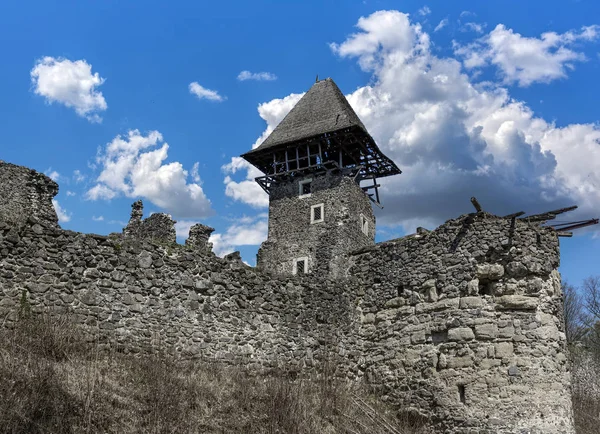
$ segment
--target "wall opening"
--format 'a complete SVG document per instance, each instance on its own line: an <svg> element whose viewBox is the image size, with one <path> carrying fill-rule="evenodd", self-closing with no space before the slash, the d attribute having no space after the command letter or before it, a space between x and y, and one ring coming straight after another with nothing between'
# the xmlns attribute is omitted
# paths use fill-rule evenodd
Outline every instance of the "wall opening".
<svg viewBox="0 0 600 434"><path fill-rule="evenodd" d="M480 280L478 287L480 296L481 295L493 295L492 282L483 280L485 281Z"/></svg>
<svg viewBox="0 0 600 434"><path fill-rule="evenodd" d="M448 340L448 332L447 330L444 330L440 331L434 331L431 336L432 338L432 342L435 346Z"/></svg>
<svg viewBox="0 0 600 434"><path fill-rule="evenodd" d="M459 400L462 404L466 404L466 396L465 385L459 384L458 386L457 384L458 390Z"/></svg>
<svg viewBox="0 0 600 434"><path fill-rule="evenodd" d="M300 257L302 258L298 258L294 259L293 267L292 271L294 275L299 274L304 274L308 273L308 258L306 257Z"/></svg>
<svg viewBox="0 0 600 434"><path fill-rule="evenodd" d="M302 197L307 197L311 195L311 189L312 179L304 179L306 180L299 181L299 196Z"/></svg>
<svg viewBox="0 0 600 434"><path fill-rule="evenodd" d="M316 223L323 222L324 220L324 204L319 204L311 206L311 224Z"/></svg>
<svg viewBox="0 0 600 434"><path fill-rule="evenodd" d="M369 222L367 218L362 214L360 214L360 219L361 231L362 231L364 235L369 236Z"/></svg>

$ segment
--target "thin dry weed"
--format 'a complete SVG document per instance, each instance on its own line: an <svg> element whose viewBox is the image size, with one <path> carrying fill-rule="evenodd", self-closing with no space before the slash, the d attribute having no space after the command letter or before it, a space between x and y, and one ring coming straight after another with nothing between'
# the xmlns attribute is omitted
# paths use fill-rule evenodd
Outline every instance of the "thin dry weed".
<svg viewBox="0 0 600 434"><path fill-rule="evenodd" d="M304 377L296 372L273 372L261 375L238 366L228 366L204 362L182 361L156 349L137 356L103 349L96 343L87 341L67 317L56 318L46 317L25 318L12 330L0 329L0 413L0 432L13 434L36 433L184 433L329 434L343 433L362 434L404 434L422 432L424 428L406 428L393 411L386 407L365 389L343 379L333 358L321 364L322 369Z"/></svg>

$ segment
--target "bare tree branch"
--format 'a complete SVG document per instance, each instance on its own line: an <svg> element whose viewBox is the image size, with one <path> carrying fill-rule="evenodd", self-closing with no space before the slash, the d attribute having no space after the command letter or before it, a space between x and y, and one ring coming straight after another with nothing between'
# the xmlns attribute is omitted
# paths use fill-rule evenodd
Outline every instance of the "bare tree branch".
<svg viewBox="0 0 600 434"><path fill-rule="evenodd" d="M587 331L585 314L584 310L584 306L582 302L581 297L576 288L565 281L562 284L562 288L564 300L563 310L565 325L565 331L568 343L573 343L581 340L585 336Z"/></svg>
<svg viewBox="0 0 600 434"><path fill-rule="evenodd" d="M600 276L595 276L593 277L589 277L584 280L582 289L584 294L585 300L585 306L588 313L594 317L594 322L600 321Z"/></svg>

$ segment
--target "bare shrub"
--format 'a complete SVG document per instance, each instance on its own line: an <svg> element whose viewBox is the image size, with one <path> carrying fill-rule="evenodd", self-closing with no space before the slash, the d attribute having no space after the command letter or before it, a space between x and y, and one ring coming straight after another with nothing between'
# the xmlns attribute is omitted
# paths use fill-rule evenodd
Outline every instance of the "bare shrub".
<svg viewBox="0 0 600 434"><path fill-rule="evenodd" d="M41 317L34 319L28 317L19 321L13 330L0 329L0 407L0 425L3 433L20 433L75 432L80 420L84 420L85 404L68 391L68 369L61 363L82 350L82 337L71 329L64 320L53 320L48 317Z"/></svg>
<svg viewBox="0 0 600 434"><path fill-rule="evenodd" d="M563 314L565 326L565 330L567 341L570 344L580 341L586 334L586 318L585 307L583 301L577 290L577 288L563 280L562 284L563 300Z"/></svg>
<svg viewBox="0 0 600 434"><path fill-rule="evenodd" d="M90 348L79 328L74 327L71 318L67 315L58 316L42 315L32 317L28 315L20 319L10 334L4 333L4 337L10 341L15 351L33 355L55 361L62 361L66 359L88 353Z"/></svg>
<svg viewBox="0 0 600 434"><path fill-rule="evenodd" d="M598 432L598 427L600 424L600 360L592 353L582 348L572 350L572 400L576 431L579 434L594 434Z"/></svg>
<svg viewBox="0 0 600 434"><path fill-rule="evenodd" d="M563 310L567 340L569 344L572 376L572 401L576 431L580 434L588 434L597 433L600 422L600 276L585 278L582 287L578 289L563 281Z"/></svg>

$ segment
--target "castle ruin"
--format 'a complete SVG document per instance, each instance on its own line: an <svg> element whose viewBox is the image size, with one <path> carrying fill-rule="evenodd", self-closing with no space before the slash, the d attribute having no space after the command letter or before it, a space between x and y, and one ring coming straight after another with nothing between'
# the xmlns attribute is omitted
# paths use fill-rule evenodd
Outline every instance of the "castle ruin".
<svg viewBox="0 0 600 434"><path fill-rule="evenodd" d="M270 195L268 240L260 247L257 268L246 266L235 253L223 259L213 255L208 239L212 229L203 225L192 226L186 246L174 244L174 222L162 213L143 219L141 201L133 204L131 220L122 233L105 236L61 230L51 201L59 186L39 172L0 161L0 316L5 327L17 321L20 300L25 294L34 312L69 313L79 325L106 345L117 343L133 353L159 342L186 358L243 364L251 369L310 370L333 353L339 362L339 375L353 381L367 381L385 401L401 411L425 416L439 432L458 433L573 433L568 362L562 314L558 232L534 219L495 216L480 210L448 221L436 229L376 244L372 202L379 203L377 178L401 173L394 163L382 154L333 81L318 81L263 144L243 156L266 174L257 180Z"/></svg>

